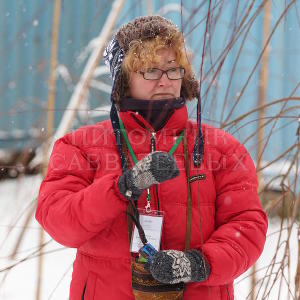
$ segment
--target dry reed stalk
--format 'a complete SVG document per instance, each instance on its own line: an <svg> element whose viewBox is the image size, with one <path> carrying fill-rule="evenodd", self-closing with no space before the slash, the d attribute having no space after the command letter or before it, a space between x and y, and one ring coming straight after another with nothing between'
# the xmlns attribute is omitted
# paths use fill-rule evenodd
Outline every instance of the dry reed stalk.
<svg viewBox="0 0 300 300"><path fill-rule="evenodd" d="M263 53L262 58L262 63L261 67L259 84L258 103L258 107L264 107L266 100L266 95L268 80L268 58L269 52L267 47ZM262 124L265 113L264 108L259 111L258 123L257 140L257 158L256 156L257 164L257 169L259 170L261 165L261 161L263 152L264 128ZM270 29L270 23L271 1L267 0L264 7L264 14L263 37L263 45L265 44L268 38ZM256 278L256 262L252 268L253 270L251 278L251 300L255 300ZM257 171L258 182L259 186L258 187L258 194L262 189L262 173Z"/></svg>
<svg viewBox="0 0 300 300"><path fill-rule="evenodd" d="M57 54L59 39L59 28L60 18L61 0L55 0L54 4L53 19L52 31L51 46L50 69L49 82L49 89L47 111L47 125L46 129L47 131L47 137L52 136L53 132L53 126L55 101L56 83L56 79L55 74L57 63ZM36 289L36 300L40 300L41 298L42 277L43 271L43 260L44 258L42 254L38 258L37 282ZM44 230L40 227L39 238L39 246L41 252L41 248L44 243ZM44 166L48 165L47 164L47 158L44 162ZM46 168L43 168L45 173Z"/></svg>

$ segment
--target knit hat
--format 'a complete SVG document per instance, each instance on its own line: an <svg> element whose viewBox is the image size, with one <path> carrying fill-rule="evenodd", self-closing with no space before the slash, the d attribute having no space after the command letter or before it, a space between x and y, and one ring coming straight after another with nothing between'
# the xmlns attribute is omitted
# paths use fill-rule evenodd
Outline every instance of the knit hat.
<svg viewBox="0 0 300 300"><path fill-rule="evenodd" d="M121 27L117 33L104 54L104 58L118 46L121 50L121 61L128 51L131 41L138 40L142 41L151 39L157 36L169 38L168 37L177 35L181 37L182 35L175 24L168 20L160 16L150 16L146 17L139 17ZM111 72L116 74L118 70L118 76L114 77L115 84L112 93L113 98L116 104L125 96L128 89L129 88L126 76L121 69L121 62L119 58L112 64L110 64ZM185 76L183 79L181 90L181 96L188 100L198 97L199 93L199 83L193 76L189 75L189 77ZM118 64L117 71L115 69Z"/></svg>
<svg viewBox="0 0 300 300"><path fill-rule="evenodd" d="M139 17L121 27L105 49L103 56L106 64L110 67L113 83L111 98L112 106L110 114L112 124L116 138L117 145L120 153L123 172L126 170L126 160L122 148L120 127L117 110L115 105L124 97L129 87L127 78L123 72L121 66L124 58L129 49L131 42L135 40L140 40L140 41L152 39L157 36L166 37L181 34L176 25L169 20L160 16L147 16L143 17ZM192 100L194 98L198 98L197 120L198 126L198 135L195 141L193 155L194 165L199 166L201 162L203 151L203 140L201 130L201 120L199 94L199 82L193 77L191 78L183 78L181 92L181 96L188 100Z"/></svg>

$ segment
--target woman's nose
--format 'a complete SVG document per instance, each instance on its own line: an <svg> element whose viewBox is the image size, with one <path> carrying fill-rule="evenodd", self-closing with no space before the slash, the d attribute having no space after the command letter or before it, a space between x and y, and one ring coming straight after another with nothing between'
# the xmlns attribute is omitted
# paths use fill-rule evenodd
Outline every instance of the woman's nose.
<svg viewBox="0 0 300 300"><path fill-rule="evenodd" d="M169 85L171 82L169 78L168 78L166 73L164 73L161 78L160 77L158 84L159 82L160 87L161 86Z"/></svg>

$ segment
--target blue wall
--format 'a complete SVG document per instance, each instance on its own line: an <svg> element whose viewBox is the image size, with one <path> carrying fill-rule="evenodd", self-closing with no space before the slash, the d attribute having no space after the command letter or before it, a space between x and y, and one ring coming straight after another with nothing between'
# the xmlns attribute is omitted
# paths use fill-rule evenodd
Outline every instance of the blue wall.
<svg viewBox="0 0 300 300"><path fill-rule="evenodd" d="M45 126L46 113L44 109L47 101L48 92L47 83L49 75L49 64L53 5L53 1L16 1L2 0L0 4L0 62L2 67L0 71L0 88L1 102L0 133L16 134L16 129L24 130L29 134L31 128L36 128L43 134L41 128ZM216 6L211 17L217 22L210 29L207 39L208 44L203 67L202 100L203 118L205 122L221 127L232 109L232 114L227 122L256 107L257 104L261 62L254 68L262 51L263 35L263 11L260 7L264 1L257 1L245 20L246 26L228 53L211 88L211 81L220 63L218 59L229 42L234 28L238 27L252 1L212 1L212 6ZM67 67L72 78L73 86L68 86L59 76L57 83L55 122L56 127L85 63L77 63L78 56L91 39L97 36L111 7L111 1L79 1L63 0L62 5L59 39L59 63ZM290 96L294 89L294 96L300 96L299 88L295 90L300 78L300 21L296 13L300 11L300 4L297 0L279 24L270 41L268 68L267 102ZM193 63L196 75L199 79L202 49L204 39L205 21L209 1L193 1L183 1L183 20L181 24L180 1L153 1L153 13L158 12L171 19L181 28L182 25L188 47L194 54ZM287 113L276 123L272 122L265 129L265 137L271 136L263 159L272 160L296 141L297 117L300 113L298 108ZM246 137L256 132L258 114L254 113L233 127L224 127L248 147L254 159L257 143L255 135L250 140ZM146 14L146 1L126 1L118 22L117 27L135 17ZM271 31L290 1L271 0ZM90 89L90 108L109 104L109 94ZM273 106L265 111L267 118L277 114L284 104L287 108L297 105L295 100ZM17 139L16 141L0 139L0 148L24 147L24 141ZM194 104L189 107L190 117L195 117ZM107 76L101 80L109 84L109 80ZM164 7L169 9L167 13L160 9ZM39 141L30 139L26 144ZM77 121L75 126L80 126L83 122ZM235 106L235 101L240 97L239 103ZM231 73L235 66L232 78ZM273 124L274 130L270 131Z"/></svg>
<svg viewBox="0 0 300 300"><path fill-rule="evenodd" d="M18 149L30 146L35 147L45 135L46 107L48 95L49 63L50 59L53 6L54 1L24 0L1 0L0 5L0 30L1 34L0 49L0 148ZM81 1L63 0L61 9L59 35L58 64L63 65L67 68L73 83L70 87L62 78L58 76L55 110L55 125L57 126L70 97L73 86L77 82L83 68L84 64L76 64L76 59L78 55L87 45L89 41L98 35L111 7L111 1Z"/></svg>

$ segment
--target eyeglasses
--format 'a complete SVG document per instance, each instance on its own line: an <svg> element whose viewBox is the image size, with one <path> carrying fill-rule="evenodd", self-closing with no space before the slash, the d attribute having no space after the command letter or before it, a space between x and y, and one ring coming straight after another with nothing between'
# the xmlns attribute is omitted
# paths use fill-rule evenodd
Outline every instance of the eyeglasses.
<svg viewBox="0 0 300 300"><path fill-rule="evenodd" d="M150 68L143 72L144 71L139 71L140 74L142 74L145 80L159 80L164 75L162 74L166 74L169 80L178 80L183 78L185 73L185 69L182 67L175 67L167 70L163 70L156 68Z"/></svg>

